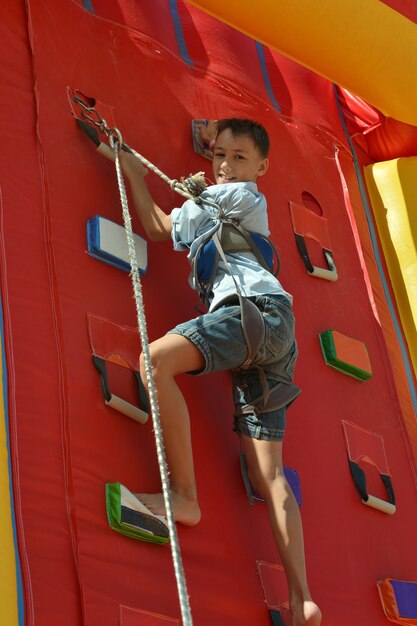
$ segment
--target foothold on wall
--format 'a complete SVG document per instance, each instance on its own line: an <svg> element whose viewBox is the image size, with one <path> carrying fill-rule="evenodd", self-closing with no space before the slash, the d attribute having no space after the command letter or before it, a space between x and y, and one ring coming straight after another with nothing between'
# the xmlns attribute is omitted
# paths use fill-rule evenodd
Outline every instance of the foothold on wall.
<svg viewBox="0 0 417 626"><path fill-rule="evenodd" d="M206 119L193 119L192 122L192 131L193 147L195 152L199 155L212 161L213 159L213 153L208 143L207 143L202 139L200 131L200 126L207 126L208 120Z"/></svg>
<svg viewBox="0 0 417 626"><path fill-rule="evenodd" d="M322 351L326 364L333 368L358 380L364 381L372 377L372 370L367 348L363 342L349 337L331 329L319 334Z"/></svg>
<svg viewBox="0 0 417 626"><path fill-rule="evenodd" d="M115 531L132 538L147 542L162 544L170 542L169 531L166 519L163 516L155 515L136 498L125 486L120 483L108 483L106 486L106 509L109 526Z"/></svg>
<svg viewBox="0 0 417 626"><path fill-rule="evenodd" d="M277 612L288 611L289 607L288 598L288 589L284 569L282 565L269 563L264 561L257 561L257 568L260 581L264 594L265 602L270 612Z"/></svg>
<svg viewBox="0 0 417 626"><path fill-rule="evenodd" d="M284 624L282 620L280 612L275 610L269 610L269 613L273 626L284 626Z"/></svg>
<svg viewBox="0 0 417 626"><path fill-rule="evenodd" d="M114 114L114 107L99 100L93 96L87 96L78 89L67 86L67 94L70 110L75 119L89 124L98 128L100 127L98 116L103 120L105 119L108 125L112 128L117 126ZM94 107L95 115L92 111L92 107Z"/></svg>
<svg viewBox="0 0 417 626"><path fill-rule="evenodd" d="M240 462L242 477L247 495L248 497L250 506L253 506L255 500L259 502L264 502L264 499L253 488L248 476L246 457L244 453L240 451ZM299 507L301 507L301 485L299 476L296 470L284 466L284 471L285 477L291 488Z"/></svg>
<svg viewBox="0 0 417 626"><path fill-rule="evenodd" d="M331 248L327 225L327 219L314 213L305 207L289 202L295 237L297 248L304 263L308 274L312 276L334 282L337 280L338 276ZM321 245L325 261L327 265L327 269L313 265L309 255L306 239L312 239Z"/></svg>
<svg viewBox="0 0 417 626"><path fill-rule="evenodd" d="M378 581L377 586L384 612L388 620L398 624L413 625L417 625L417 582L411 582L386 578Z"/></svg>
<svg viewBox="0 0 417 626"><path fill-rule="evenodd" d="M87 239L88 253L95 258L124 271L131 272L131 266L129 260L127 239L124 227L103 217L95 216L87 222ZM140 235L133 234L139 271L143 274L147 271L147 242Z"/></svg>
<svg viewBox="0 0 417 626"><path fill-rule="evenodd" d="M394 489L392 484L387 461L383 439L380 435L371 432L355 424L342 420L349 461L349 465L354 483L363 503L370 507L391 515L395 513L396 509ZM360 462L368 463L377 469L388 496L388 501L382 499L369 494L367 490L365 473L359 465Z"/></svg>
<svg viewBox="0 0 417 626"><path fill-rule="evenodd" d="M105 404L143 425L148 419L148 404L145 390L138 370L140 346L139 334L136 329L121 325L99 316L87 313L89 339L93 355L93 363L100 375ZM138 407L111 393L109 383L107 371L107 362L129 369L133 374L138 392Z"/></svg>

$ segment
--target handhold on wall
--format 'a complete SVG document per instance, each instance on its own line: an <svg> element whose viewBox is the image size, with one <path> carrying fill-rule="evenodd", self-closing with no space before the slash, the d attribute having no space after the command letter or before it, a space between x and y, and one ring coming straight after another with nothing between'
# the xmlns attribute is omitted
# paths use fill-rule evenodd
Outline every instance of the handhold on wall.
<svg viewBox="0 0 417 626"><path fill-rule="evenodd" d="M342 420L342 425L344 432L349 462L350 469L354 483L363 503L370 507L391 515L396 512L395 496L387 461L383 438L376 433L371 432L355 424ZM367 491L365 471L359 466L360 461L374 466L378 471L381 479L385 487L388 497L388 501L382 499L369 494Z"/></svg>
<svg viewBox="0 0 417 626"><path fill-rule="evenodd" d="M95 216L87 222L87 239L88 253L95 258L127 272L131 272L131 266L129 260L127 239L124 227L110 220L99 216ZM134 241L139 271L143 274L147 271L147 241L137 234L133 234Z"/></svg>
<svg viewBox="0 0 417 626"><path fill-rule="evenodd" d="M327 219L318 215L306 208L289 201L289 203L297 248L304 263L308 274L312 276L334 282L337 280L338 276L332 253L327 225ZM309 255L306 239L312 239L321 245L327 268L325 268L313 265Z"/></svg>
<svg viewBox="0 0 417 626"><path fill-rule="evenodd" d="M378 581L377 586L384 612L388 620L398 624L409 625L417 625L417 582L404 581L386 578Z"/></svg>
<svg viewBox="0 0 417 626"><path fill-rule="evenodd" d="M360 341L347 336L337 331L332 330L328 330L319 334L322 351L326 364L333 368L358 380L364 381L368 379L372 376L372 371L366 344Z"/></svg>
<svg viewBox="0 0 417 626"><path fill-rule="evenodd" d="M129 537L152 543L169 543L169 531L166 519L162 516L154 514L146 507L123 485L119 483L108 483L106 486L106 507L109 526L114 530Z"/></svg>
<svg viewBox="0 0 417 626"><path fill-rule="evenodd" d="M148 420L148 406L146 394L138 369L140 346L139 334L136 329L121 325L100 316L87 313L89 339L93 355L93 362L100 375L102 388L105 404L136 421L143 424ZM139 401L137 406L111 393L107 370L107 362L123 367L131 371L134 377L138 392Z"/></svg>

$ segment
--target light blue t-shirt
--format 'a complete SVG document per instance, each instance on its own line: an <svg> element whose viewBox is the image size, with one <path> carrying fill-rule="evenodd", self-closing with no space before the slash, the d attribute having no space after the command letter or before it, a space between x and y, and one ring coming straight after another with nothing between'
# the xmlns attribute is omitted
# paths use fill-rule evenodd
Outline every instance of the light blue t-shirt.
<svg viewBox="0 0 417 626"><path fill-rule="evenodd" d="M175 251L188 251L188 259L193 259L202 241L217 230L221 223L220 212L229 219L237 219L240 225L249 231L269 235L266 199L258 190L256 183L252 182L235 183L209 186L199 198L213 200L217 207L204 203L198 206L193 200L187 200L181 208L174 208L171 214L172 222L172 237ZM285 295L292 303L292 296L285 291L276 277L261 266L251 251L232 252L226 255L230 267L243 295L248 297L257 295L274 294ZM214 294L210 302L210 312L218 307L223 300L236 293L236 287L232 277L220 258L212 289ZM189 281L192 288L196 289L191 273Z"/></svg>

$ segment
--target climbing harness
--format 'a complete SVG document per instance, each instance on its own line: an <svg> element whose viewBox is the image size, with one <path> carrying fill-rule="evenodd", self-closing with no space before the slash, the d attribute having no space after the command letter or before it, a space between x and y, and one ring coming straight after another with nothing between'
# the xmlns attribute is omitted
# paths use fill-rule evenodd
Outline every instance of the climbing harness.
<svg viewBox="0 0 417 626"><path fill-rule="evenodd" d="M233 299L238 301L241 312L241 324L243 336L247 347L247 355L245 360L236 370L245 370L252 366L257 370L262 388L262 394L249 403L235 408L234 417L238 418L248 414L259 414L265 412L269 412L289 406L302 391L294 383L279 383L270 389L263 369L254 363L257 355L265 339L265 322L261 312L252 299L243 295L226 257L227 252L249 251L253 253L261 266L277 276L280 264L278 253L275 247L268 238L258 233L252 233L243 228L236 220L228 220L224 218L217 231L201 244L193 260L193 282L199 290L200 296L204 303L208 302L220 258L235 283L236 295Z"/></svg>
<svg viewBox="0 0 417 626"><path fill-rule="evenodd" d="M223 251L227 253L242 252L252 252L261 266L268 271L277 276L280 268L280 261L278 253L273 243L264 235L244 229L237 220L229 220L225 218L221 222L219 237ZM217 247L210 235L208 240L204 240L200 245L192 262L192 269L193 283L198 291L202 302L207 305L218 266L219 254Z"/></svg>
<svg viewBox="0 0 417 626"><path fill-rule="evenodd" d="M264 235L247 231L235 220L230 220L223 218L218 230L201 244L193 260L193 283L199 291L200 297L204 303L208 302L220 258L235 283L236 295L241 311L241 324L243 336L247 347L247 355L245 360L236 370L245 370L252 366L257 370L262 388L262 394L248 403L235 408L235 419L249 414L259 414L265 412L269 412L289 406L302 391L294 383L279 383L270 389L263 369L254 362L265 338L265 322L261 312L252 299L243 295L226 257L226 253L249 251L253 253L259 263L262 267L276 276L280 268L280 261L278 253L273 243Z"/></svg>

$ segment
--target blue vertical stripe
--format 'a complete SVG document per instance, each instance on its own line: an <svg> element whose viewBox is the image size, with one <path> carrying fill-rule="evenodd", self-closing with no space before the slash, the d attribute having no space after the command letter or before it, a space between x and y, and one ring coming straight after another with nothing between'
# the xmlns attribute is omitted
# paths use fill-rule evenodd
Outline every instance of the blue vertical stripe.
<svg viewBox="0 0 417 626"><path fill-rule="evenodd" d="M279 112L282 110L275 96L270 79L267 67L264 51L263 45L259 42L256 41L256 45L258 57L260 65L265 86L270 100L274 108Z"/></svg>
<svg viewBox="0 0 417 626"><path fill-rule="evenodd" d="M8 414L8 395L7 372L7 368L4 343L4 329L2 303L0 298L0 334L2 369L2 383L6 439L8 462L9 494L11 513L15 560L16 572L16 585L18 604L18 620L19 626L24 626L24 599L21 570L18 547L14 501L13 492L11 459Z"/></svg>
<svg viewBox="0 0 417 626"><path fill-rule="evenodd" d="M364 207L374 255L385 296L393 323L397 339L399 344L408 382L408 384L415 412L417 413L417 393L414 385L413 372L409 359L407 350L391 296L383 267L374 225L372 219L372 213L367 196L360 166L355 148L350 136L344 117L339 98L336 85L334 85L334 91L339 114L344 133L349 143L353 158L354 166Z"/></svg>
<svg viewBox="0 0 417 626"><path fill-rule="evenodd" d="M83 7L88 11L92 13L96 12L94 10L94 8L92 2L92 0L83 0Z"/></svg>
<svg viewBox="0 0 417 626"><path fill-rule="evenodd" d="M194 64L190 57L186 44L181 22L178 11L177 0L169 0L169 6L174 25L174 27L177 43L181 57L186 64L194 68Z"/></svg>

